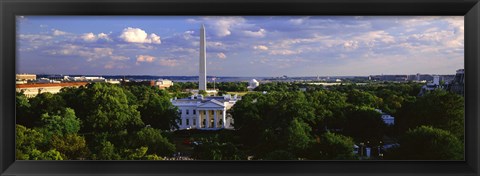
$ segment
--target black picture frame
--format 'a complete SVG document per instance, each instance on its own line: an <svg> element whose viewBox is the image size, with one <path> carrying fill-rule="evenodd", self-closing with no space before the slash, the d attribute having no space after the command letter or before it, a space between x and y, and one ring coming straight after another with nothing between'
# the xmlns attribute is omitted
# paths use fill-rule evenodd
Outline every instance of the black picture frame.
<svg viewBox="0 0 480 176"><path fill-rule="evenodd" d="M0 175L104 175L286 175L449 175L478 176L480 167L479 157L480 151L479 123L480 79L479 73L480 45L480 5L479 0L227 0L102 0L0 0L0 41L0 165ZM76 161L15 161L15 43L15 15L401 15L459 15L465 17L465 118L465 150L466 154L465 161L235 161Z"/></svg>

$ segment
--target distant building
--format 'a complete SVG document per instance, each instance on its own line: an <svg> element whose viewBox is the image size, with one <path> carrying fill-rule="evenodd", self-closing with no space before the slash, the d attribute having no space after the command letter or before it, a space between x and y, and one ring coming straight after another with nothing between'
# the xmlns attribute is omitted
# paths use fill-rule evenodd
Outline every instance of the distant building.
<svg viewBox="0 0 480 176"><path fill-rule="evenodd" d="M156 86L160 89L164 89L168 88L173 85L173 82L171 80L163 79L159 79L161 80L157 80L155 84L155 86Z"/></svg>
<svg viewBox="0 0 480 176"><path fill-rule="evenodd" d="M408 75L370 75L369 78L370 80L383 81L396 81L403 82L408 80Z"/></svg>
<svg viewBox="0 0 480 176"><path fill-rule="evenodd" d="M48 78L39 78L41 79L37 79L36 82L37 83L61 83L61 81L52 80Z"/></svg>
<svg viewBox="0 0 480 176"><path fill-rule="evenodd" d="M439 89L443 88L440 84L440 76L436 75L433 75L435 76L431 76L433 77L433 81L423 86L422 87L420 91L419 96L421 96L427 92L430 91L437 89Z"/></svg>
<svg viewBox="0 0 480 176"><path fill-rule="evenodd" d="M465 80L464 75L465 77L464 69L460 69L456 71L456 75L455 76L451 75L430 75L431 79L432 78L431 82L427 83L426 85L422 86L419 96L421 96L427 92L430 91L437 89L442 89L459 94L463 96L464 96L464 84ZM440 82L442 81L443 83Z"/></svg>
<svg viewBox="0 0 480 176"><path fill-rule="evenodd" d="M114 79L109 79L105 80L107 82L105 83L115 84L119 84L122 82L120 80Z"/></svg>
<svg viewBox="0 0 480 176"><path fill-rule="evenodd" d="M16 80L19 81L32 81L36 80L36 75L34 74L16 74Z"/></svg>
<svg viewBox="0 0 480 176"><path fill-rule="evenodd" d="M383 112L379 109L375 109L377 112L381 113L381 117L385 124L390 125L394 125L395 118L392 116L388 114Z"/></svg>
<svg viewBox="0 0 480 176"><path fill-rule="evenodd" d="M75 77L63 76L63 81L68 81L85 82L105 82L106 80L105 78L101 77L93 77L83 76Z"/></svg>
<svg viewBox="0 0 480 176"><path fill-rule="evenodd" d="M231 98L231 95L219 96L211 96L203 97L203 95L193 95L189 98L177 99L176 98L171 100L172 104L178 108L180 112L181 119L178 123L179 129L197 129L208 130L229 129L233 129L233 119L231 115L227 114L227 110L231 108L235 104L238 99L236 95Z"/></svg>
<svg viewBox="0 0 480 176"><path fill-rule="evenodd" d="M252 79L249 83L249 87L248 85L247 89L252 90L259 86L259 82L255 79Z"/></svg>
<svg viewBox="0 0 480 176"><path fill-rule="evenodd" d="M88 84L88 82L73 82L69 83L41 83L21 84L17 84L16 87L16 91L19 92L23 92L25 96L30 98L42 93L47 92L54 94L59 93L62 88L67 87L77 87L84 86Z"/></svg>
<svg viewBox="0 0 480 176"><path fill-rule="evenodd" d="M456 74L453 80L453 81L450 82L447 89L450 91L461 95L464 96L464 92L465 78L465 73L464 69L460 69L456 71Z"/></svg>

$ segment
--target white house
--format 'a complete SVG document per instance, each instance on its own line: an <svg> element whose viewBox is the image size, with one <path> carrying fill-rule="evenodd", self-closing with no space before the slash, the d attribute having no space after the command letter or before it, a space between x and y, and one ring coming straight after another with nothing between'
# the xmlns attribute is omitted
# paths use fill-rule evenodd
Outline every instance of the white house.
<svg viewBox="0 0 480 176"><path fill-rule="evenodd" d="M208 130L229 129L233 129L233 119L231 115L227 114L227 110L231 108L235 103L238 99L236 95L232 97L233 96L228 95L222 96L210 96L204 97L201 95L196 96L192 95L191 97L182 99L175 99L171 100L172 104L180 109L181 119L178 123L179 129L197 129Z"/></svg>

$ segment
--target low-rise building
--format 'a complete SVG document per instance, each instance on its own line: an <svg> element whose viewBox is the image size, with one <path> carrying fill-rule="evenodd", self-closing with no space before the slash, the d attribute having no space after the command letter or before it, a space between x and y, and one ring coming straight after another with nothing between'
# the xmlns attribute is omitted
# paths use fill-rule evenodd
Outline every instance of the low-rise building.
<svg viewBox="0 0 480 176"><path fill-rule="evenodd" d="M173 85L173 82L170 80L164 79L160 79L156 81L155 85L160 89L164 89L168 88Z"/></svg>
<svg viewBox="0 0 480 176"><path fill-rule="evenodd" d="M385 124L390 125L394 125L395 118L392 116L386 113L379 109L374 109L378 112L381 113L381 117Z"/></svg>
<svg viewBox="0 0 480 176"><path fill-rule="evenodd" d="M54 94L59 93L62 88L67 87L77 87L84 86L88 84L88 82L71 82L67 83L39 83L21 84L17 84L16 87L16 91L19 92L23 92L25 96L30 98L42 93L47 92Z"/></svg>
<svg viewBox="0 0 480 176"><path fill-rule="evenodd" d="M36 80L36 75L34 74L16 74L16 80L21 81L31 81Z"/></svg>

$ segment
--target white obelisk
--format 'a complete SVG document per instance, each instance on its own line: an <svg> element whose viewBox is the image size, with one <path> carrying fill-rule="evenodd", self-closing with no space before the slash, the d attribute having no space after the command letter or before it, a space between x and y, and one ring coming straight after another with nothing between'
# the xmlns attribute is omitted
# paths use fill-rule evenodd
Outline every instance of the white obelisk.
<svg viewBox="0 0 480 176"><path fill-rule="evenodd" d="M200 47L199 66L199 90L207 90L206 81L206 39L205 28L203 24L202 25L200 31Z"/></svg>

